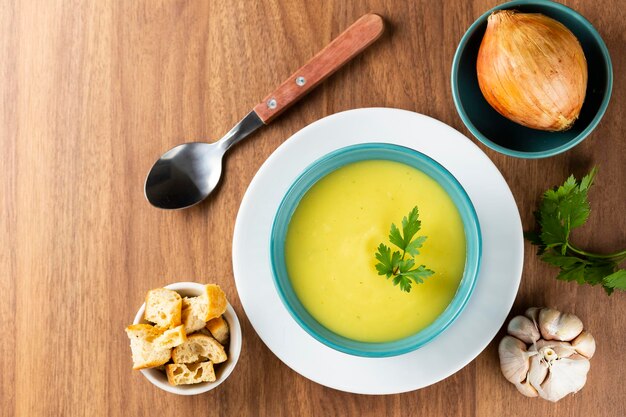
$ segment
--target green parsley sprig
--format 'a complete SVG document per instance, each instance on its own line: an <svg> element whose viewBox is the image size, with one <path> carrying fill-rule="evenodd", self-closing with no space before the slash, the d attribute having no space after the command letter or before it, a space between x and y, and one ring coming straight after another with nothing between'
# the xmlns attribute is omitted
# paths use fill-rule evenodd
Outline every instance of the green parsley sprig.
<svg viewBox="0 0 626 417"><path fill-rule="evenodd" d="M415 257L419 254L419 250L427 238L426 236L422 236L414 237L421 228L418 208L416 205L402 221L402 233L395 224L391 224L389 239L390 243L398 247L401 251L394 251L389 247L382 243L378 246L378 250L374 257L380 262L375 265L379 275L385 275L388 279L391 277L394 285L399 285L401 290L407 292L411 292L412 281L418 284L423 283L425 278L429 277L435 273L423 265L416 266ZM409 258L405 259L408 254Z"/></svg>
<svg viewBox="0 0 626 417"><path fill-rule="evenodd" d="M581 284L597 285L601 284L609 296L615 289L626 290L626 269L619 269L619 264L626 259L626 250L606 255L592 253L578 248L570 242L570 234L573 229L584 225L590 215L590 205L588 199L589 190L597 173L595 166L579 183L573 175L568 178L563 185L546 191L543 196L538 211L534 213L538 225L537 230L525 233L525 237L533 244L539 247L538 253L543 261L560 268L557 279L568 281L575 281Z"/></svg>

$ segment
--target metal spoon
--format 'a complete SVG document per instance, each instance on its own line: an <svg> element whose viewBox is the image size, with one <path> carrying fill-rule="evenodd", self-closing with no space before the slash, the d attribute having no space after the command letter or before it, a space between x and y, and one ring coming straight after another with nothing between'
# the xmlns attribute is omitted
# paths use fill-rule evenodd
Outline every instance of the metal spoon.
<svg viewBox="0 0 626 417"><path fill-rule="evenodd" d="M228 149L261 127L269 123L281 113L375 41L383 33L384 25L382 18L375 14L367 14L358 20L273 91L221 139L213 143L194 142L179 145L166 152L153 166L146 179L145 186L145 196L153 206L164 209L181 209L197 204L206 198L218 184L222 169L222 158Z"/></svg>

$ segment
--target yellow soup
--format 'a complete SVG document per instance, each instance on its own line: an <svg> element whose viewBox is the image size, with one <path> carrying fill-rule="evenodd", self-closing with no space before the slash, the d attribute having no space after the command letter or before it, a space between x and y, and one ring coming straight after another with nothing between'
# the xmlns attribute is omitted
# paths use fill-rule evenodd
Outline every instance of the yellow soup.
<svg viewBox="0 0 626 417"><path fill-rule="evenodd" d="M412 335L431 324L446 308L454 296L463 274L466 254L466 246L462 220L452 200L438 183L422 172L404 164L390 161L374 160L353 163L334 171L319 181L305 194L294 213L288 228L285 247L286 266L294 291L308 312L320 323L335 333L354 340L366 342L388 342ZM389 280L377 274L375 252L381 241L388 245L388 235L391 222L400 226L402 218L417 204L422 227L418 234L428 237L416 258L417 265L423 264L436 272L422 284L414 284L410 293L403 292Z"/></svg>

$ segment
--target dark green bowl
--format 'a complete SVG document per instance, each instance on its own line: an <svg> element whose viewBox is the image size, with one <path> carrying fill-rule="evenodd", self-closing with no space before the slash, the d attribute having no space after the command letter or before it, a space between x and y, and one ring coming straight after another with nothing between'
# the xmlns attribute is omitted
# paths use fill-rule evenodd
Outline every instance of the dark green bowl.
<svg viewBox="0 0 626 417"><path fill-rule="evenodd" d="M453 98L458 112L463 122L475 137L490 148L506 155L522 158L540 158L552 156L566 151L584 140L597 125L605 113L610 98L613 81L612 65L607 47L598 33L586 19L573 10L561 4L545 0L519 0L506 3L489 10L474 22L462 38L454 57L451 76ZM562 23L577 37L582 46L588 64L588 82L585 100L579 117L570 130L563 132L546 132L525 127L509 120L497 113L485 100L478 85L476 66L478 52L487 24L487 20L491 12L502 9L512 9L528 13L541 13Z"/></svg>

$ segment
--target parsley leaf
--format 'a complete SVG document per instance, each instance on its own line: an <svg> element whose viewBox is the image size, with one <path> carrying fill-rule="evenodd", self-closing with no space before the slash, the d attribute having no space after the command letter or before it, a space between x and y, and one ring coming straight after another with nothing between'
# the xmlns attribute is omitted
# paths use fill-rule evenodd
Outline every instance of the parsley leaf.
<svg viewBox="0 0 626 417"><path fill-rule="evenodd" d="M418 284L423 283L425 279L433 275L434 271L427 269L423 264L416 267L415 256L419 254L419 250L423 245L427 238L426 236L419 236L415 237L421 228L421 224L418 207L416 205L402 220L402 232L396 225L392 223L390 228L389 237L389 242L399 248L403 252L397 251L392 252L391 248L382 243L378 247L375 257L378 262L375 267L379 275L384 275L388 279L393 277L392 281L395 286L399 286L402 291L410 292L412 287L412 283ZM409 258L405 259L408 254Z"/></svg>
<svg viewBox="0 0 626 417"><path fill-rule="evenodd" d="M389 241L393 244L401 249L405 247L404 239L401 234L401 233L397 227L393 223L391 226L389 237Z"/></svg>
<svg viewBox="0 0 626 417"><path fill-rule="evenodd" d="M423 283L425 278L427 278L433 275L434 271L427 269L424 265L420 265L420 266L412 270L402 273L403 276L410 278L417 283Z"/></svg>
<svg viewBox="0 0 626 417"><path fill-rule="evenodd" d="M615 289L626 290L626 270L619 268L619 264L626 259L626 250L607 255L594 254L575 247L569 240L572 229L583 226L589 217L591 210L588 198L588 192L592 185L598 169L594 167L591 172L578 182L572 174L562 185L546 191L543 195L538 211L534 213L538 226L537 230L525 232L525 238L538 247L538 253L544 261L561 269L556 278L560 280L575 281L581 284L597 285L601 284L607 293L611 294Z"/></svg>
<svg viewBox="0 0 626 417"><path fill-rule="evenodd" d="M418 249L422 247L424 242L428 238L425 236L419 236L408 244L405 249L408 254L412 256L416 256L420 253Z"/></svg>
<svg viewBox="0 0 626 417"><path fill-rule="evenodd" d="M610 296L614 289L626 290L626 270L622 269L617 271L610 275L604 277L602 282L605 289Z"/></svg>
<svg viewBox="0 0 626 417"><path fill-rule="evenodd" d="M381 243L378 248L378 252L376 254L376 259L380 262L375 266L380 275L386 275L388 279L392 275L391 271L397 268L399 262L401 257L400 253L396 251L396 252L391 253L391 249L385 245Z"/></svg>

